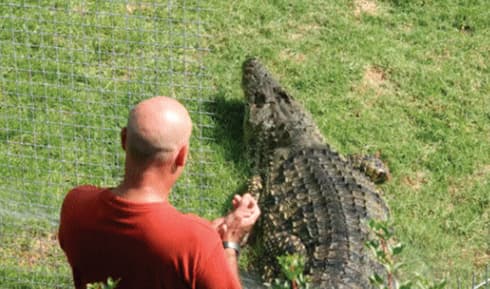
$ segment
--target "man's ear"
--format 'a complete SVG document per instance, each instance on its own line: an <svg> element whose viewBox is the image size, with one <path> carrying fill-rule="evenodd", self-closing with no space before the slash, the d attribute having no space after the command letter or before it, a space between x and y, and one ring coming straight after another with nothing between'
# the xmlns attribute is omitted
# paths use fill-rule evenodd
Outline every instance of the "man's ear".
<svg viewBox="0 0 490 289"><path fill-rule="evenodd" d="M178 154L175 161L175 165L183 167L186 163L188 151L188 144L182 146L178 153Z"/></svg>
<svg viewBox="0 0 490 289"><path fill-rule="evenodd" d="M123 127L120 133L121 141L121 145L124 151L125 150L126 150L127 131L127 127Z"/></svg>

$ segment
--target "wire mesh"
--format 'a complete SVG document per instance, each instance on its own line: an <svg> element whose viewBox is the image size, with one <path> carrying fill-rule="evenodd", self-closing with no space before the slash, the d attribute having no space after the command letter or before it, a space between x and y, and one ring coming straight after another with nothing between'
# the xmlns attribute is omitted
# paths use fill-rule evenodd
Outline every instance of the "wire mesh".
<svg viewBox="0 0 490 289"><path fill-rule="evenodd" d="M210 36L206 34L205 16L211 10L198 0L155 0L149 1L109 0L105 1L85 0L2 0L0 4L0 213L0 288L73 288L69 269L57 245L56 232L59 208L66 191L75 185L87 183L104 186L115 185L121 177L122 153L119 146L119 130L125 123L128 110L139 100L155 95L167 95L179 98L189 109L195 125L192 141L192 153L186 174L172 195L174 204L182 210L209 215L218 210L215 204L222 201L208 193L211 189L209 181L215 177L209 169L211 151L207 143L213 141L209 132L214 128L209 105L212 101L208 96L208 74L203 62ZM462 276L452 288L490 288L488 266L484 275Z"/></svg>
<svg viewBox="0 0 490 289"><path fill-rule="evenodd" d="M489 276L490 265L487 264L484 269L480 272L474 272L469 276L459 276L454 284L449 288L466 289L464 288L479 289L486 289L490 288L490 274Z"/></svg>
<svg viewBox="0 0 490 289"><path fill-rule="evenodd" d="M71 288L70 272L58 247L56 237L60 205L67 190L74 186L87 183L104 186L116 185L121 178L123 157L119 140L119 130L125 124L128 110L141 99L156 95L169 95L182 101L189 109L195 125L192 140L193 153L186 174L177 186L173 201L180 209L204 214L203 210L213 210L213 206L202 203L216 203L215 199L206 196L207 182L213 175L205 169L210 161L206 156L211 153L206 145L211 139L208 132L212 127L210 113L206 111L208 77L203 61L209 36L205 34L204 14L210 11L198 1L134 1L116 0L106 1L13 0L0 2L0 95L1 103L0 126L0 243L0 288Z"/></svg>

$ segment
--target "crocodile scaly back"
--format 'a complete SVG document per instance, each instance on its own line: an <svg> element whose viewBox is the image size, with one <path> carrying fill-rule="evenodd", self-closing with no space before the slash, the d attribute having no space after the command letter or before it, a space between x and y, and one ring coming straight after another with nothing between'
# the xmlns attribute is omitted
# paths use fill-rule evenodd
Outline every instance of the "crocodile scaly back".
<svg viewBox="0 0 490 289"><path fill-rule="evenodd" d="M261 255L259 267L264 279L269 282L279 276L279 268L276 257L287 254L298 253L306 256L306 274L310 276L314 288L372 288L368 279L375 271L379 274L383 274L382 266L377 263L364 246L370 235L366 222L370 219L385 220L388 214L388 209L375 185L362 173L353 167L350 162L333 150L325 141L313 119L277 82L256 59L248 59L243 66L243 87L247 104L244 128L253 174L254 191L259 198L262 215L255 233L257 250Z"/></svg>

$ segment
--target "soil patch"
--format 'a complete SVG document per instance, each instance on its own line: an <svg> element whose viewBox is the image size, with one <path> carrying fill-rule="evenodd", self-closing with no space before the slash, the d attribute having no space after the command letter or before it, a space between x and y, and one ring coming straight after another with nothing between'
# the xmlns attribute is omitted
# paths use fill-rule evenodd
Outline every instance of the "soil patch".
<svg viewBox="0 0 490 289"><path fill-rule="evenodd" d="M354 15L358 18L361 14L376 15L378 14L378 6L376 2L371 0L355 0L354 3Z"/></svg>

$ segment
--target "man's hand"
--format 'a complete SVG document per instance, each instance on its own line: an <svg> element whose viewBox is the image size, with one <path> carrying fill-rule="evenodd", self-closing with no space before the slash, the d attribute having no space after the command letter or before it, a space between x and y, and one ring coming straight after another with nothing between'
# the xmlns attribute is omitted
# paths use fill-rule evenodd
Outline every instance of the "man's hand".
<svg viewBox="0 0 490 289"><path fill-rule="evenodd" d="M211 223L220 235L223 242L243 243L260 215L260 210L255 199L249 194L247 193L242 196L235 195L232 201L233 210L229 214L224 217L218 218ZM224 250L229 265L237 279L239 281L238 264L238 259L239 251L232 247L226 247Z"/></svg>
<svg viewBox="0 0 490 289"><path fill-rule="evenodd" d="M235 195L232 201L233 209L227 216L214 220L212 223L219 233L223 241L241 243L251 230L260 215L260 209L257 204L257 201L249 194L247 193L242 196Z"/></svg>

